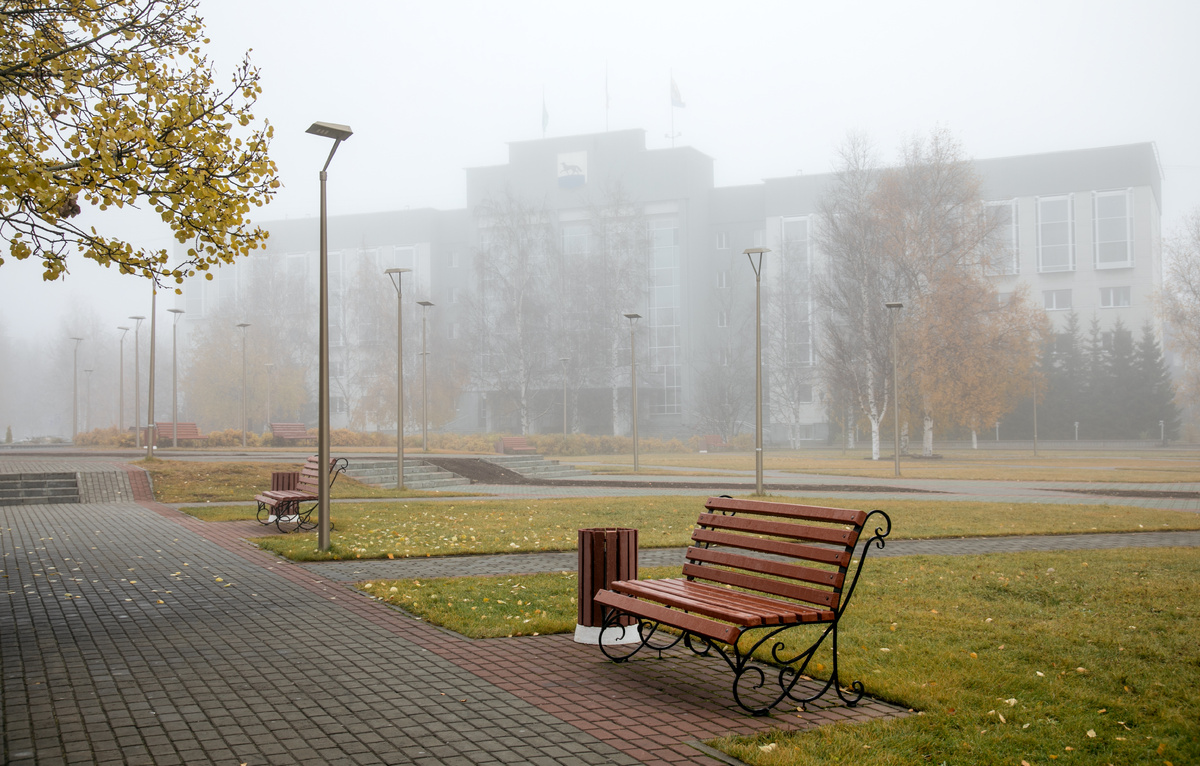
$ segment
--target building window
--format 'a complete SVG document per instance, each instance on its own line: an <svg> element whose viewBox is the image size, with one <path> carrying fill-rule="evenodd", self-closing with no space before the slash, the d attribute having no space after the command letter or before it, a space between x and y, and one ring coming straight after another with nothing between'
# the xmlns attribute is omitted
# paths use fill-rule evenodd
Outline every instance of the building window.
<svg viewBox="0 0 1200 766"><path fill-rule="evenodd" d="M585 225L563 225L562 230L562 246L564 255L586 255L589 250L589 227Z"/></svg>
<svg viewBox="0 0 1200 766"><path fill-rule="evenodd" d="M732 350L728 347L721 347L719 354L719 365L728 367L731 363L732 357Z"/></svg>
<svg viewBox="0 0 1200 766"><path fill-rule="evenodd" d="M1047 310L1068 310L1072 308L1071 301L1071 289L1063 290L1051 290L1043 292L1044 300L1044 308Z"/></svg>
<svg viewBox="0 0 1200 766"><path fill-rule="evenodd" d="M753 247L761 247L765 246L765 230L761 229L758 229L753 232Z"/></svg>
<svg viewBox="0 0 1200 766"><path fill-rule="evenodd" d="M339 396L330 396L330 410L334 413L345 413L347 410L346 398Z"/></svg>
<svg viewBox="0 0 1200 766"><path fill-rule="evenodd" d="M460 336L459 324L455 322L449 323L448 334L448 338L452 340L458 339Z"/></svg>
<svg viewBox="0 0 1200 766"><path fill-rule="evenodd" d="M800 403L813 403L813 386L810 384L797 384L797 395L796 400Z"/></svg>
<svg viewBox="0 0 1200 766"><path fill-rule="evenodd" d="M1071 271L1075 270L1073 203L1071 195L1038 198L1038 238L1039 272Z"/></svg>
<svg viewBox="0 0 1200 766"><path fill-rule="evenodd" d="M1012 301L1013 293L1009 292L997 293L997 304L1002 307L1009 305Z"/></svg>
<svg viewBox="0 0 1200 766"><path fill-rule="evenodd" d="M723 310L719 310L717 313L717 326L723 328L728 326L728 315L727 311Z"/></svg>
<svg viewBox="0 0 1200 766"><path fill-rule="evenodd" d="M1093 195L1094 241L1095 267L1099 269L1126 267L1132 266L1131 207L1131 193L1127 191L1099 192Z"/></svg>
<svg viewBox="0 0 1200 766"><path fill-rule="evenodd" d="M718 231L716 234L716 249L720 250L729 249L729 236L727 231Z"/></svg>
<svg viewBox="0 0 1200 766"><path fill-rule="evenodd" d="M730 288L730 270L719 270L717 273L717 288L722 289Z"/></svg>
<svg viewBox="0 0 1200 766"><path fill-rule="evenodd" d="M1018 211L1015 199L1001 202L990 202L985 205L986 221L990 231L992 249L991 254L991 263L992 273L999 275L1019 274L1018 221Z"/></svg>
<svg viewBox="0 0 1200 766"><path fill-rule="evenodd" d="M1100 288L1100 306L1104 308L1127 307L1131 306L1131 288L1127 286L1121 287L1108 287Z"/></svg>

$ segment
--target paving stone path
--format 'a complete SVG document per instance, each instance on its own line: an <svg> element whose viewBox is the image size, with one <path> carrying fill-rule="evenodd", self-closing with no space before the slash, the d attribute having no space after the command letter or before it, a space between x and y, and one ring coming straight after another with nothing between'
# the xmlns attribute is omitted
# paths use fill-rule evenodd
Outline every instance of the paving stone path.
<svg viewBox="0 0 1200 766"><path fill-rule="evenodd" d="M472 641L409 617L354 592L349 581L370 577L572 570L574 553L296 565L283 562L244 542L264 529L253 523L205 523L152 500L144 472L112 461L78 461L106 502L0 507L0 764L248 764L620 764L719 763L692 743L724 734L903 716L909 712L868 698L854 710L830 703L763 719L747 718L731 701L728 676L715 661L682 656L612 665L594 648L557 636ZM891 542L877 554L948 553L1151 545L1200 545L1200 533L1157 533ZM641 564L678 563L680 550L643 550Z"/></svg>

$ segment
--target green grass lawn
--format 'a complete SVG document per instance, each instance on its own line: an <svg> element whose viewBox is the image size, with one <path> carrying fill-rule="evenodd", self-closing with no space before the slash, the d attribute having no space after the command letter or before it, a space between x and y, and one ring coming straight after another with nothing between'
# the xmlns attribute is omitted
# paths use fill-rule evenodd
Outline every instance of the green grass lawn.
<svg viewBox="0 0 1200 766"><path fill-rule="evenodd" d="M1195 550L1166 548L869 560L842 627L839 659L843 681L862 680L869 694L921 712L903 720L830 726L803 733L765 732L756 736L723 738L707 743L755 766L843 763L899 764L1187 764L1200 762L1200 565ZM575 573L546 575L369 582L362 589L425 619L471 636L502 636L569 631L575 626ZM817 676L827 674L831 659L826 645L809 668ZM642 570L643 578L678 575L678 569ZM779 707L776 716L805 716L794 707ZM793 648L805 646L814 636L806 632Z"/></svg>
<svg viewBox="0 0 1200 766"><path fill-rule="evenodd" d="M638 529L640 548L686 546L705 497L651 496L525 500L468 500L437 503L408 502L359 504L342 502L330 508L335 527L329 553L318 553L315 533L255 538L261 547L299 561L573 550L577 545L577 529L596 527L630 527ZM1200 529L1199 514L1107 505L1056 505L898 500L805 499L807 503L869 510L881 507L893 518L892 539L1182 529ZM801 502L796 498L771 498L785 502ZM223 508L208 509L209 513L223 513Z"/></svg>
<svg viewBox="0 0 1200 766"><path fill-rule="evenodd" d="M150 472L156 500L166 503L203 503L253 500L255 494L271 488L271 472L282 471L296 472L302 468L305 458L293 463L251 462L208 462L160 459L142 460L131 463ZM408 490L400 492L364 484L343 474L333 483L331 497L336 498L381 498L438 496L443 493ZM185 511L205 520L233 520L254 518L254 508L232 506L214 514L206 510L188 508Z"/></svg>

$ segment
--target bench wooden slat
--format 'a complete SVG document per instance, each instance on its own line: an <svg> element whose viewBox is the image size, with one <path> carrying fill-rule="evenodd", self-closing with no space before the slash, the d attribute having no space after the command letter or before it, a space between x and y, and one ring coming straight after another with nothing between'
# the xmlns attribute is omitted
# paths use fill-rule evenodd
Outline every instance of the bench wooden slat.
<svg viewBox="0 0 1200 766"><path fill-rule="evenodd" d="M695 547L690 547L687 552L687 560L715 564L742 569L762 574L787 578L840 589L844 578L841 572L821 569L755 557L733 552Z"/></svg>
<svg viewBox="0 0 1200 766"><path fill-rule="evenodd" d="M702 594L692 593L666 585L671 581L661 580L647 581L619 581L613 583L612 589L623 594L649 600L697 614L748 627L761 625L767 622L775 624L781 621L779 617L746 604L738 604L733 598L717 599L704 598Z"/></svg>
<svg viewBox="0 0 1200 766"><path fill-rule="evenodd" d="M808 560L816 563L831 564L841 567L847 567L851 559L851 551L844 549L835 549L784 541L759 538L707 529L698 528L693 533L692 540L697 543L716 544L770 553Z"/></svg>
<svg viewBox="0 0 1200 766"><path fill-rule="evenodd" d="M725 510L740 513L752 513L762 515L802 519L814 521L838 522L860 526L864 523L868 512L858 510L794 504L734 498L711 497L705 502L705 507L711 510Z"/></svg>
<svg viewBox="0 0 1200 766"><path fill-rule="evenodd" d="M608 590L601 590L596 595L595 600L601 604L644 617L652 621L657 622L731 645L735 644L741 632L738 627L689 614L649 602L636 599Z"/></svg>
<svg viewBox="0 0 1200 766"><path fill-rule="evenodd" d="M833 609L837 609L838 593L831 591L824 591L782 580L776 580L710 566L685 563L683 570L684 576L715 582L815 604Z"/></svg>
<svg viewBox="0 0 1200 766"><path fill-rule="evenodd" d="M826 527L817 527L794 523L773 521L709 513L703 513L698 520L698 526L761 534L840 545L851 548L857 543L858 531L851 529L841 529Z"/></svg>
<svg viewBox="0 0 1200 766"><path fill-rule="evenodd" d="M752 592L732 590L702 582L674 578L659 580L614 583L613 589L628 595L640 595L657 601L660 594L669 594L696 602L722 606L728 609L756 615L766 626L785 622L815 622L820 620L822 614L833 614L805 605L771 598Z"/></svg>

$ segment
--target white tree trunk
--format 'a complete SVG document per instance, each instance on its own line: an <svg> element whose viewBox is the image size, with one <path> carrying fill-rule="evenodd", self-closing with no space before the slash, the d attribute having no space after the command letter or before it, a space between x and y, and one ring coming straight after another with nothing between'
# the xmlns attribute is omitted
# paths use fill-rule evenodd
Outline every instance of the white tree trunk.
<svg viewBox="0 0 1200 766"><path fill-rule="evenodd" d="M972 449L978 450L978 438L977 431L973 428L971 432L972 444Z"/></svg>
<svg viewBox="0 0 1200 766"><path fill-rule="evenodd" d="M923 444L922 453L924 457L933 457L933 419L930 413L926 412L923 417Z"/></svg>
<svg viewBox="0 0 1200 766"><path fill-rule="evenodd" d="M869 418L871 425L871 438L872 460L881 460L880 449L880 419L873 417Z"/></svg>

